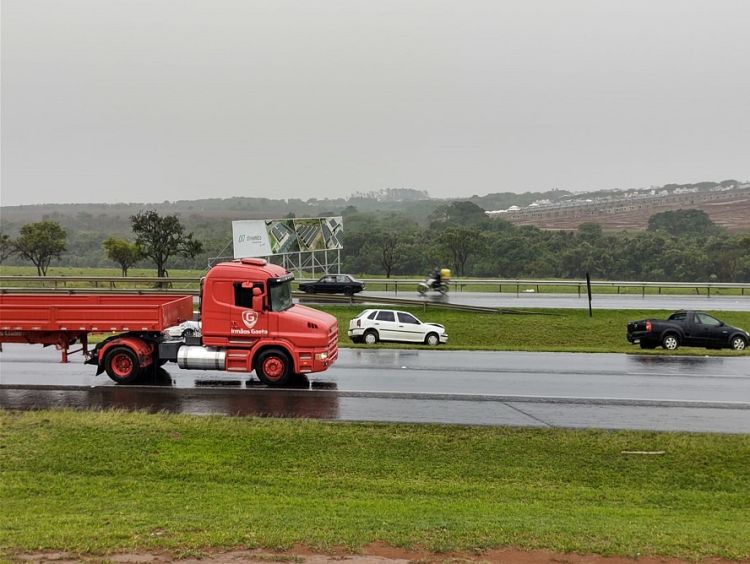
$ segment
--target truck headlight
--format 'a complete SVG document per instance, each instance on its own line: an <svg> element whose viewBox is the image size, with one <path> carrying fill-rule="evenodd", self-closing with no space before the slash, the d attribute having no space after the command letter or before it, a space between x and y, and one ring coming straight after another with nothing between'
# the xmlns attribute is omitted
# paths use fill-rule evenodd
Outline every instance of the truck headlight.
<svg viewBox="0 0 750 564"><path fill-rule="evenodd" d="M316 356L316 360L318 360L322 361L327 359L328 358L328 354L327 352L323 352L321 353L316 353L315 358Z"/></svg>

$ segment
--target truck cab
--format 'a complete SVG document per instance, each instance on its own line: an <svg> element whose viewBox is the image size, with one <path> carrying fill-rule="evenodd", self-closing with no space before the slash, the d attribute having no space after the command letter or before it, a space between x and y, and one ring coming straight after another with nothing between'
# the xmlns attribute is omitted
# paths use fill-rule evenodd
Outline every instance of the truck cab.
<svg viewBox="0 0 750 564"><path fill-rule="evenodd" d="M291 375L322 371L332 364L337 356L338 325L336 317L292 302L291 283L294 276L278 265L269 264L263 259L248 258L235 261L217 264L207 274L202 282L201 295L202 348L211 351L225 351L224 370L247 372L254 370L262 381L275 386L285 382ZM181 357L191 353L198 358L201 352L194 349L182 351ZM181 362L178 356L180 367L191 368L192 363L187 359Z"/></svg>

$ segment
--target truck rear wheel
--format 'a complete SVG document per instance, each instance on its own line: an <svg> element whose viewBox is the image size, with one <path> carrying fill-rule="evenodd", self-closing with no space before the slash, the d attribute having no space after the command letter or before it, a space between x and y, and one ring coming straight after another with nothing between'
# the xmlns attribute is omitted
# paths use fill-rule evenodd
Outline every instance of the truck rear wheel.
<svg viewBox="0 0 750 564"><path fill-rule="evenodd" d="M269 386L282 386L288 382L292 374L292 363L288 356L283 350L273 348L265 350L259 354L255 363L255 370L261 382Z"/></svg>
<svg viewBox="0 0 750 564"><path fill-rule="evenodd" d="M105 361L105 369L109 377L118 384L126 384L131 383L137 379L140 373L140 368L136 354L128 347L121 346L114 348L108 352Z"/></svg>

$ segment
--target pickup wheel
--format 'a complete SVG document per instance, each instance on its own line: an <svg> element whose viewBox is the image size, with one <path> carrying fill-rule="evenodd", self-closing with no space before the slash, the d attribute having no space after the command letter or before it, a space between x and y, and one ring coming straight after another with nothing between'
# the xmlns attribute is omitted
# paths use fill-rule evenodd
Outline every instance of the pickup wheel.
<svg viewBox="0 0 750 564"><path fill-rule="evenodd" d="M665 334L662 340L662 345L664 349L669 350L676 350L679 346L679 340L677 336L673 333Z"/></svg>
<svg viewBox="0 0 750 564"><path fill-rule="evenodd" d="M369 344L376 344L379 339L378 333L374 330L369 330L364 333L363 338L364 343Z"/></svg>
<svg viewBox="0 0 750 564"><path fill-rule="evenodd" d="M741 336L737 335L731 339L730 344L730 348L734 350L739 351L745 350L747 343L745 339Z"/></svg>
<svg viewBox="0 0 750 564"><path fill-rule="evenodd" d="M435 333L430 333L426 336L425 340L425 344L429 345L430 346L436 346L440 344L439 336Z"/></svg>
<svg viewBox="0 0 750 564"><path fill-rule="evenodd" d="M273 348L265 350L258 355L255 364L255 371L262 383L273 387L285 385L290 379L292 374L292 364L291 360L285 352L280 349Z"/></svg>
<svg viewBox="0 0 750 564"><path fill-rule="evenodd" d="M121 346L114 348L107 353L105 360L105 369L109 377L118 384L127 384L131 383L137 379L140 373L140 368L136 354L128 347Z"/></svg>

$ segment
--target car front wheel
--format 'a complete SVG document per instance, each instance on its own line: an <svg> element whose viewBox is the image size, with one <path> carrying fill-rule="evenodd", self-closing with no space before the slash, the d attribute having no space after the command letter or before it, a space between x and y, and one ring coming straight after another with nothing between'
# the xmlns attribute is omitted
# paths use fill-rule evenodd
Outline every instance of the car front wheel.
<svg viewBox="0 0 750 564"><path fill-rule="evenodd" d="M439 337L436 333L430 333L426 336L425 343L430 346L435 346L439 345L440 342Z"/></svg>
<svg viewBox="0 0 750 564"><path fill-rule="evenodd" d="M741 336L736 336L731 339L730 344L731 349L738 351L745 350L747 344L745 339Z"/></svg>

